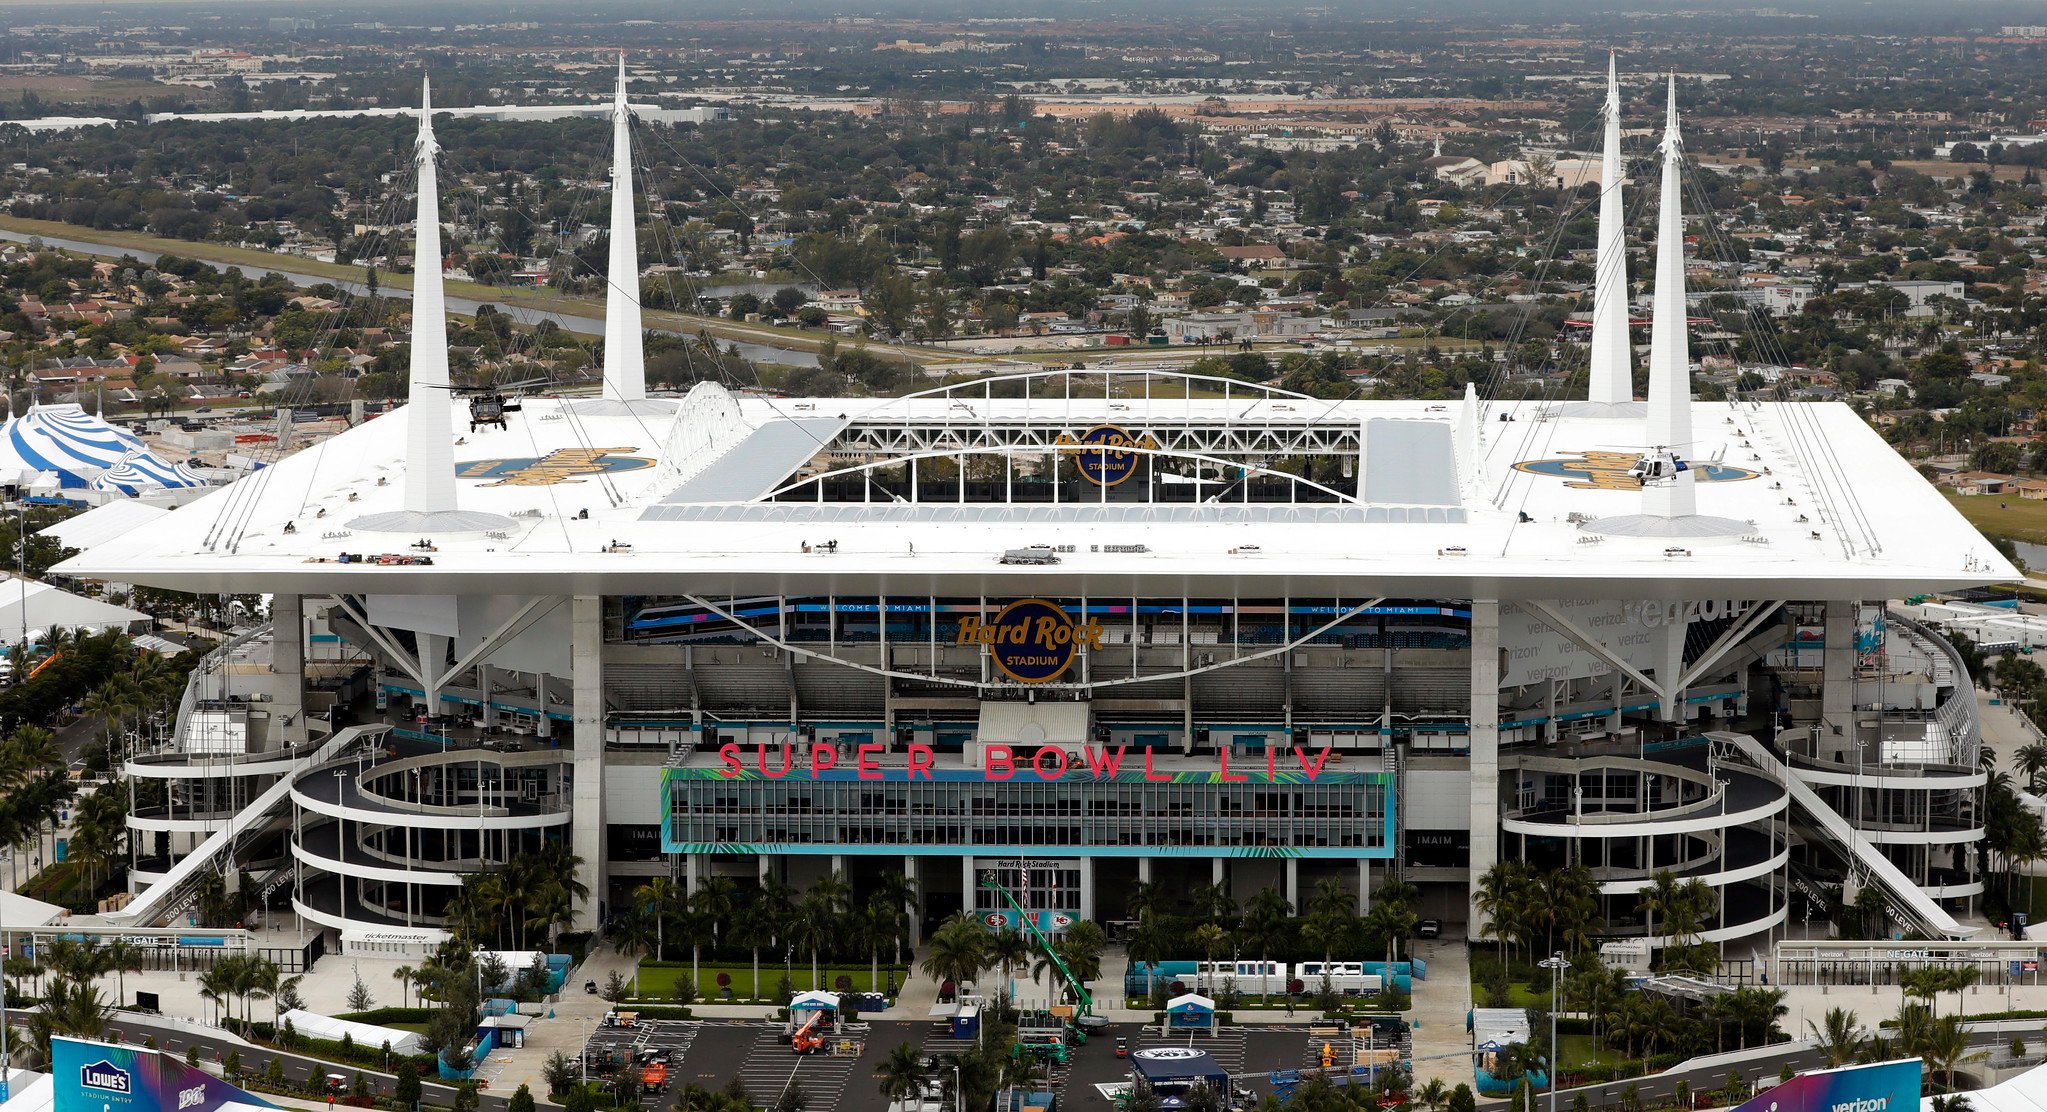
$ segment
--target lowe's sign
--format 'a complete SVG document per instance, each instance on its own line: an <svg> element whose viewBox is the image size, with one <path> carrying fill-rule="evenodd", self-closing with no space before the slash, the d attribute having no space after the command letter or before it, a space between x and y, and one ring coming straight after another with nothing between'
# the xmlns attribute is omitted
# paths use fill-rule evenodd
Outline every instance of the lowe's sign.
<svg viewBox="0 0 2047 1112"><path fill-rule="evenodd" d="M52 1076L55 1112L219 1112L224 1109L277 1107L223 1080L153 1050L61 1037L51 1039Z"/></svg>

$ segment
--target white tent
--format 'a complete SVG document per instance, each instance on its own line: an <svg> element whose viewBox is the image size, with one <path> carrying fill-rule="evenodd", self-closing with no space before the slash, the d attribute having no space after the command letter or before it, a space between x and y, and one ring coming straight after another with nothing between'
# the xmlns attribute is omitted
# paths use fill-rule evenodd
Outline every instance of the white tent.
<svg viewBox="0 0 2047 1112"><path fill-rule="evenodd" d="M68 914L64 908L11 891L0 889L0 920L11 930L49 925Z"/></svg>
<svg viewBox="0 0 2047 1112"><path fill-rule="evenodd" d="M149 615L61 590L46 583L7 576L0 580L0 643L15 643L25 638L34 642L53 628L82 628L97 632L111 628L127 631L152 622Z"/></svg>
<svg viewBox="0 0 2047 1112"><path fill-rule="evenodd" d="M388 1042L393 1053L408 1054L419 1053L421 1037L418 1033L330 1017L300 1009L286 1011L279 1021L279 1026L289 1021L298 1034L338 1042L344 1034L348 1035L356 1046L375 1049Z"/></svg>
<svg viewBox="0 0 2047 1112"><path fill-rule="evenodd" d="M2042 1065L1989 1088L1965 1093L1968 1109L1972 1112L2040 1112L2047 1107L2047 1065ZM1922 1097L1921 1112L1932 1112L1934 1097Z"/></svg>
<svg viewBox="0 0 2047 1112"><path fill-rule="evenodd" d="M0 1112L51 1112L55 1103L55 1087L49 1074L17 1068L8 1068L8 1099L0 1104Z"/></svg>
<svg viewBox="0 0 2047 1112"><path fill-rule="evenodd" d="M104 504L44 528L36 535L52 537L64 546L84 551L110 540L123 536L150 523L170 511L166 508L137 501L122 499Z"/></svg>
<svg viewBox="0 0 2047 1112"><path fill-rule="evenodd" d="M93 487L94 481L110 475L100 487L131 495L146 489L204 487L206 481L182 464L159 457L130 432L112 425L75 404L39 405L0 425L0 470L29 470L56 474L61 488L78 489Z"/></svg>

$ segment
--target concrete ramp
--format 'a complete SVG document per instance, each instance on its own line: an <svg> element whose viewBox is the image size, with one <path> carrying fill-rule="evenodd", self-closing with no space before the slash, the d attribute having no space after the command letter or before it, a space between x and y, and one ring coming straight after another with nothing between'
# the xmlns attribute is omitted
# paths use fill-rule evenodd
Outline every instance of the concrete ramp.
<svg viewBox="0 0 2047 1112"><path fill-rule="evenodd" d="M208 864L244 836L260 831L276 812L288 815L287 803L293 784L301 774L336 758L362 739L381 737L391 728L385 724L351 726L340 731L294 765L292 770L256 796L248 805L170 868L159 880L118 911L106 913L105 918L116 923L152 927L182 908Z"/></svg>
<svg viewBox="0 0 2047 1112"><path fill-rule="evenodd" d="M1866 870L1890 897L1890 903L1932 936L1955 940L1966 939L1979 932L1979 928L1960 924L1895 866L1877 846L1867 840L1783 763L1769 748L1750 735L1725 732L1710 732L1705 735L1709 741L1730 743L1754 764L1786 788L1792 798L1840 848Z"/></svg>

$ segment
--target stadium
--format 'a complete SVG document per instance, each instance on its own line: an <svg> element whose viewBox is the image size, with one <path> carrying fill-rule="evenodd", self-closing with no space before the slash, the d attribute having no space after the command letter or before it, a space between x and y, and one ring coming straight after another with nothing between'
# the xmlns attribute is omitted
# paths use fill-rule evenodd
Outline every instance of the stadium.
<svg viewBox="0 0 2047 1112"><path fill-rule="evenodd" d="M1126 365L1002 375L891 398L779 398L701 383L681 398L648 398L639 368L637 281L614 280L601 396L532 396L476 421L449 385L439 275L416 277L411 403L71 559L60 572L179 590L270 594L272 622L220 650L193 679L172 745L129 762L130 776L167 781L166 805L135 811L134 899L114 917L140 927L177 914L204 873L233 864L348 953L417 953L435 942L461 878L552 840L571 845L591 892L577 920L594 924L645 878L811 881L838 871L860 892L893 870L916 881L925 924L955 912L1013 919L975 876L997 870L1047 931L1081 918L1117 922L1134 882L1303 896L1334 881L1364 906L1390 876L1419 885L1423 915L1466 923L1477 879L1502 858L1592 867L1611 934L1649 938L1635 894L1660 871L1704 881L1718 898L1705 940L1759 945L1813 914L1818 884L1879 888L1898 921L1934 939L1967 937L1983 828L1975 698L1953 647L1884 600L2012 579L2013 568L1845 405L1692 399L1681 250L1660 251L1648 397L1631 398L1625 274L1602 262L1588 399L1328 401L1257 385ZM431 127L422 118L419 255L438 255ZM631 191L616 191L613 273L633 274ZM1682 245L1672 116L1660 243ZM1602 211L1601 258L1622 258L1616 184L1615 216Z"/></svg>

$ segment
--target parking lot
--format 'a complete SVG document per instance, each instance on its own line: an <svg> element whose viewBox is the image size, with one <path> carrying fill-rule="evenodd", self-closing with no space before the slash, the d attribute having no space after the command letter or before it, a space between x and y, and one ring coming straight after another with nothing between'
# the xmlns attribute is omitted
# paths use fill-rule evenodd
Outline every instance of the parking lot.
<svg viewBox="0 0 2047 1112"><path fill-rule="evenodd" d="M668 1062L671 1090L694 1084L717 1090L737 1075L757 1105L769 1105L792 1082L802 1088L808 1109L854 1112L885 1112L888 1103L880 1093L873 1073L897 1044L910 1043L927 1057L942 1059L972 1045L951 1037L944 1023L881 1020L866 1026L859 1055L795 1054L781 1036L781 1025L735 1021L654 1021L630 1029L600 1028L586 1046L595 1077L597 1055L618 1050L661 1055ZM1191 1047L1208 1052L1244 1086L1261 1095L1269 1090L1268 1071L1316 1064L1323 1040L1309 1036L1306 1026L1223 1028L1212 1036L1204 1033L1160 1035L1156 1029L1117 1024L1075 1049L1066 1065L1050 1064L1051 1087L1065 1107L1081 1112L1105 1107L1095 1087L1129 1080L1129 1063L1115 1056L1115 1042L1122 1037L1130 1050L1160 1046ZM1349 1043L1343 1039L1335 1048L1347 1055Z"/></svg>

